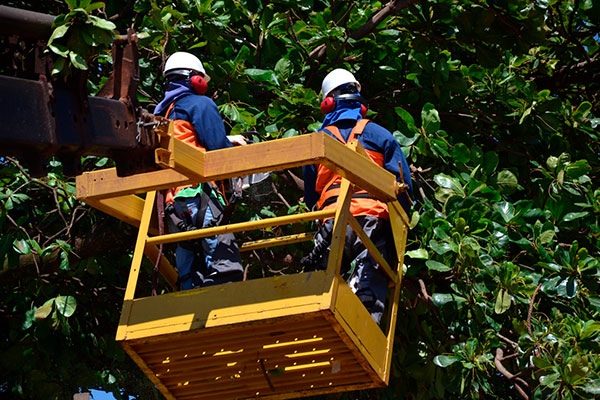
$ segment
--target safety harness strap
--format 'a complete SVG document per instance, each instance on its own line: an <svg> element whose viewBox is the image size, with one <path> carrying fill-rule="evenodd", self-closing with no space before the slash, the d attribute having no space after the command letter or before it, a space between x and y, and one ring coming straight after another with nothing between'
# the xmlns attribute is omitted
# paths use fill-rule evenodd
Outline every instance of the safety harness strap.
<svg viewBox="0 0 600 400"><path fill-rule="evenodd" d="M340 183L341 175L333 175L329 182L325 185L317 204L320 210L321 209L336 202L339 194ZM365 127L370 120L366 119L362 119L356 123L349 136L347 142L342 136L338 128L334 125L327 126L323 129L334 135L341 143L347 144L363 133ZM372 198L366 191L362 190L357 192L352 195L352 198Z"/></svg>

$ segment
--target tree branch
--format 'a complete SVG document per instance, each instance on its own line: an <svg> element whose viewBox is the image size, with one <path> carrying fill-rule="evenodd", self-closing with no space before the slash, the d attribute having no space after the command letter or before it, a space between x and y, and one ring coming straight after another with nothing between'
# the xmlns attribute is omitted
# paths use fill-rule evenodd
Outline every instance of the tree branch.
<svg viewBox="0 0 600 400"><path fill-rule="evenodd" d="M526 400L529 400L529 396L525 392L518 383L522 384L526 387L530 387L529 386L526 381L513 374L506 369L500 360L504 359L503 352L502 348L497 348L494 362L497 369L501 373L514 384L515 388L521 397Z"/></svg>
<svg viewBox="0 0 600 400"><path fill-rule="evenodd" d="M539 89L545 88L552 90L561 89L567 87L572 84L590 84L600 82L600 58L595 58L588 61L584 61L573 65L566 65L562 67L552 75L534 78L534 80Z"/></svg>
<svg viewBox="0 0 600 400"><path fill-rule="evenodd" d="M535 302L535 298L539 291L543 283L539 283L534 292L531 299L528 311L527 320L527 326L528 332L533 341L533 336L531 326L531 320L533 309Z"/></svg>
<svg viewBox="0 0 600 400"><path fill-rule="evenodd" d="M371 16L363 26L357 29L350 34L350 37L355 40L358 40L369 34L381 23L389 16L395 14L401 10L410 6L419 0L393 0L388 3L380 10Z"/></svg>
<svg viewBox="0 0 600 400"><path fill-rule="evenodd" d="M381 23L388 17L413 4L418 2L420 0L390 0L383 8L372 15L364 25L350 33L349 37L355 40L359 40L369 34ZM321 44L311 51L309 55L311 59L320 60L325 56L326 44Z"/></svg>

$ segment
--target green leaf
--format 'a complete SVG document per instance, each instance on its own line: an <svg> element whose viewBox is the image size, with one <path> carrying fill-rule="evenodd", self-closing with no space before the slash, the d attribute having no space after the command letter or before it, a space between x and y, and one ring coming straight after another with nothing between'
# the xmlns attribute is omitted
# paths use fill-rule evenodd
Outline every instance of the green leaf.
<svg viewBox="0 0 600 400"><path fill-rule="evenodd" d="M115 29L116 29L116 25L110 21L100 18L94 16L90 16L90 19L93 25L101 29L111 31Z"/></svg>
<svg viewBox="0 0 600 400"><path fill-rule="evenodd" d="M453 364L459 360L456 356L438 355L433 359L434 364L435 364L440 367L445 368Z"/></svg>
<svg viewBox="0 0 600 400"><path fill-rule="evenodd" d="M394 110L397 115L401 118L404 123L411 131L416 132L416 127L414 119L410 113L401 107L395 107Z"/></svg>
<svg viewBox="0 0 600 400"><path fill-rule="evenodd" d="M453 159L457 160L458 162L465 163L469 162L471 157L471 152L469 148L463 143L457 143L452 149L452 155Z"/></svg>
<svg viewBox="0 0 600 400"><path fill-rule="evenodd" d="M452 268L440 262L433 260L429 260L425 262L427 266L430 270L432 270L440 272L446 272L452 270Z"/></svg>
<svg viewBox="0 0 600 400"><path fill-rule="evenodd" d="M565 178L570 179L575 179L580 177L590 172L592 169L587 160L578 160L578 161L571 163L565 167Z"/></svg>
<svg viewBox="0 0 600 400"><path fill-rule="evenodd" d="M101 2L94 2L96 3L92 3L84 7L84 8L88 13L97 9L99 9L105 6L105 3Z"/></svg>
<svg viewBox="0 0 600 400"><path fill-rule="evenodd" d="M511 171L507 170L502 170L498 175L496 182L501 193L509 195L513 193L517 189L518 181L515 175Z"/></svg>
<svg viewBox="0 0 600 400"><path fill-rule="evenodd" d="M589 112L592 108L592 104L590 102L586 101L584 101L578 106L575 112L575 114L579 114L580 116L585 117Z"/></svg>
<svg viewBox="0 0 600 400"><path fill-rule="evenodd" d="M515 209L513 204L509 202L499 202L495 204L494 203L494 208L500 215L504 221L504 222L508 224L514 217L515 215Z"/></svg>
<svg viewBox="0 0 600 400"><path fill-rule="evenodd" d="M563 218L563 222L568 222L585 217L590 213L586 211L584 212L574 212L566 214Z"/></svg>
<svg viewBox="0 0 600 400"><path fill-rule="evenodd" d="M555 235L555 234L554 230L547 230L543 232L542 233L539 238L541 244L547 245L547 244L551 243Z"/></svg>
<svg viewBox="0 0 600 400"><path fill-rule="evenodd" d="M598 296L588 296L588 301L590 302L590 306L596 309L597 312L600 312L600 297Z"/></svg>
<svg viewBox="0 0 600 400"><path fill-rule="evenodd" d="M61 25L54 29L54 30L48 41L48 44L50 44L56 39L63 37L67 32L69 28L69 25Z"/></svg>
<svg viewBox="0 0 600 400"><path fill-rule="evenodd" d="M434 293L432 296L435 305L439 307L440 307L450 302L455 302L459 304L466 302L466 298L449 293Z"/></svg>
<svg viewBox="0 0 600 400"><path fill-rule="evenodd" d="M581 334L580 338L583 340L588 338L594 335L595 333L600 332L600 322L596 321L594 321L586 325Z"/></svg>
<svg viewBox="0 0 600 400"><path fill-rule="evenodd" d="M61 250L60 257L61 262L60 265L60 269L63 270L68 270L69 268L69 261L68 254L65 250Z"/></svg>
<svg viewBox="0 0 600 400"><path fill-rule="evenodd" d="M428 259L429 255L426 249L420 248L422 249L413 250L405 252L405 256L415 259Z"/></svg>
<svg viewBox="0 0 600 400"><path fill-rule="evenodd" d="M259 69L247 69L243 72L247 75L260 82L268 82L273 84L279 87L279 83L276 76L273 71L269 70Z"/></svg>
<svg viewBox="0 0 600 400"><path fill-rule="evenodd" d="M50 44L49 42L48 46L52 52L53 52L62 57L68 57L70 52L67 46L61 45L54 43Z"/></svg>
<svg viewBox="0 0 600 400"><path fill-rule="evenodd" d="M54 298L45 302L43 306L42 306L36 310L34 315L36 320L42 320L48 317L52 311L54 303L55 303L55 299Z"/></svg>
<svg viewBox="0 0 600 400"><path fill-rule="evenodd" d="M569 299L573 298L577 295L578 287L578 283L576 279L572 277L564 279L557 285L557 291L558 295Z"/></svg>
<svg viewBox="0 0 600 400"><path fill-rule="evenodd" d="M274 70L277 75L282 81L286 81L289 78L293 71L293 66L290 60L286 58L281 58L276 64Z"/></svg>
<svg viewBox="0 0 600 400"><path fill-rule="evenodd" d="M53 75L61 74L60 73L66 64L66 58L60 56L55 59L51 73Z"/></svg>
<svg viewBox="0 0 600 400"><path fill-rule="evenodd" d="M83 58L78 54L70 50L69 55L70 59L73 65L77 68L83 70L87 70L88 68L87 64Z"/></svg>
<svg viewBox="0 0 600 400"><path fill-rule="evenodd" d="M429 245L430 248L436 253L440 255L442 255L446 253L451 251L455 251L456 253L456 244L447 240L441 241L430 240Z"/></svg>
<svg viewBox="0 0 600 400"><path fill-rule="evenodd" d="M547 368L552 366L553 365L544 358L540 357L532 357L532 361L535 366L540 369L542 369Z"/></svg>
<svg viewBox="0 0 600 400"><path fill-rule="evenodd" d="M17 253L26 255L31 253L31 249L29 245L27 240L15 240L13 243L13 248Z"/></svg>
<svg viewBox="0 0 600 400"><path fill-rule="evenodd" d="M511 297L507 290L503 289L500 289L497 296L494 310L496 314L501 314L505 312L510 308L511 302Z"/></svg>
<svg viewBox="0 0 600 400"><path fill-rule="evenodd" d="M77 305L76 300L73 296L59 296L55 298L56 307L59 313L63 315L64 317L68 317L72 316L75 311Z"/></svg>
<svg viewBox="0 0 600 400"><path fill-rule="evenodd" d="M454 178L444 174L439 174L434 177L434 180L440 187L449 189L454 188L461 188L461 187L457 179Z"/></svg>
<svg viewBox="0 0 600 400"><path fill-rule="evenodd" d="M483 161L482 165L484 170L489 177L496 169L498 165L499 159L497 153L493 152L486 152L483 157Z"/></svg>
<svg viewBox="0 0 600 400"><path fill-rule="evenodd" d="M426 132L430 134L436 133L440 128L440 118L437 110L435 109L434 105L430 103L426 103L423 108L421 114L422 121L422 125Z"/></svg>
<svg viewBox="0 0 600 400"><path fill-rule="evenodd" d="M22 325L21 328L22 330L26 330L30 328L33 324L33 323L36 319L35 314L37 310L33 309L32 310L28 310L25 314L24 320Z"/></svg>
<svg viewBox="0 0 600 400"><path fill-rule="evenodd" d="M415 211L414 211L411 216L411 219L409 227L411 230L415 228L419 222L420 218L420 216L419 212Z"/></svg>
<svg viewBox="0 0 600 400"><path fill-rule="evenodd" d="M587 393L595 395L600 395L600 379L596 379L589 381L583 386L582 390Z"/></svg>

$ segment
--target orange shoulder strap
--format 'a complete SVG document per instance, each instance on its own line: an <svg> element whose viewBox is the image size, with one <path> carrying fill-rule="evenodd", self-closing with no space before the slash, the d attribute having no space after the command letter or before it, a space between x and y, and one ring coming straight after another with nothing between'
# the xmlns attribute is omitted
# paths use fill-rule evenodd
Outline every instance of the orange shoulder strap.
<svg viewBox="0 0 600 400"><path fill-rule="evenodd" d="M366 119L362 119L357 122L350 135L348 141L349 142L355 139L356 136L362 134L366 124L371 121ZM345 144L348 142L343 139L338 128L333 125L323 128L329 131L340 141Z"/></svg>
<svg viewBox="0 0 600 400"><path fill-rule="evenodd" d="M332 125L323 128L329 131L340 141L345 144L346 142L341 135L338 128L336 126Z"/></svg>
<svg viewBox="0 0 600 400"><path fill-rule="evenodd" d="M165 114L165 118L169 118L168 117L170 113L173 110L175 103L174 101L173 103L171 103L167 110Z"/></svg>
<svg viewBox="0 0 600 400"><path fill-rule="evenodd" d="M362 134L363 131L365 127L370 121L371 120L365 119L361 119L361 120L357 122L351 133L349 137L349 142L353 140L358 135Z"/></svg>

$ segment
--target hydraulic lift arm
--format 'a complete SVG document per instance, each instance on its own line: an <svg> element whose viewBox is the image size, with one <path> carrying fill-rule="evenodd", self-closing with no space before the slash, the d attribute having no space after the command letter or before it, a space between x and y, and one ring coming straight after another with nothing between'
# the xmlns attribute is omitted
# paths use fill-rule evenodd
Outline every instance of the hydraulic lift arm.
<svg viewBox="0 0 600 400"><path fill-rule="evenodd" d="M44 175L46 158L56 156L62 160L66 175L75 175L80 172L80 156L85 155L107 156L115 161L119 175L127 175L156 169L153 151L157 144L156 136L152 132L155 117L141 108L137 101L136 94L139 78L137 38L132 29L125 35L117 36L113 44L113 70L108 80L95 97L86 95L87 71L74 70L66 82L52 81L51 76L51 59L43 54L47 39L50 35L54 16L4 6L0 6L0 37L5 38L0 43L9 48L1 54L9 58L0 72L0 155L18 155L36 176Z"/></svg>

